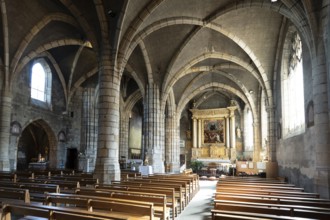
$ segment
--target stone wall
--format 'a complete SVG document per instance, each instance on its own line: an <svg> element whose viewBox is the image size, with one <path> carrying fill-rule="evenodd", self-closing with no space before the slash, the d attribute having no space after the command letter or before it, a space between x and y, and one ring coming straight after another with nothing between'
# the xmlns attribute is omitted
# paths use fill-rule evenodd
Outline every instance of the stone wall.
<svg viewBox="0 0 330 220"><path fill-rule="evenodd" d="M52 97L50 106L44 106L34 102L31 102L30 93L29 65L28 65L21 73L16 81L16 83L13 87L12 98L13 96L12 103L11 122L15 121L19 123L23 130L31 123L38 120L42 122L44 126L48 128L46 132L50 143L54 146L50 148L49 156L54 159L53 163L50 165L58 167L65 165L66 155L66 148L71 147L80 148L80 117L81 101L79 94L71 99L74 100L70 110L66 111L66 101L64 97L62 86L56 74L53 74L52 83ZM12 135L10 137L9 149L10 169L15 170L16 168L18 143L20 136ZM66 135L66 142L59 142L57 139L59 131L64 131Z"/></svg>

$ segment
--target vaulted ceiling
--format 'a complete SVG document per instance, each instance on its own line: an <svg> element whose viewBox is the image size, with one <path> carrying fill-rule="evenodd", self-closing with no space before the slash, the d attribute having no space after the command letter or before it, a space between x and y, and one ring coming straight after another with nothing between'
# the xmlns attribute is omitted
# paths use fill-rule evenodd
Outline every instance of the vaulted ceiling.
<svg viewBox="0 0 330 220"><path fill-rule="evenodd" d="M68 99L75 92L75 88L97 82L100 48L106 35L113 51L124 59L119 59L117 64L125 79L125 99L138 90L143 98L147 84L155 84L159 87L163 99L174 98L176 109L180 114L194 99L199 107L222 107L234 99L240 106L248 105L255 110L260 92L262 89L271 102L275 65L279 52L281 35L287 22L295 22L293 15L299 17L305 16L306 3L300 1L284 0L273 2L269 0L113 0L5 0L1 7L3 12L2 21L4 25L2 29L0 48L4 53L4 63L9 63L8 79L2 82L12 82L23 67L32 59L39 56L47 56L57 71Z"/></svg>

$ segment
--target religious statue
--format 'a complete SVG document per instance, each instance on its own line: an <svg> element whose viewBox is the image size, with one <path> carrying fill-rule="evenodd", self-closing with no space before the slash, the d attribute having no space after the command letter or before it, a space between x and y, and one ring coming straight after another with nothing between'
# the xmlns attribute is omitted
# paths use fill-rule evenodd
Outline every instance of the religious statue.
<svg viewBox="0 0 330 220"><path fill-rule="evenodd" d="M187 140L191 140L191 133L190 129L186 131L186 136Z"/></svg>
<svg viewBox="0 0 330 220"><path fill-rule="evenodd" d="M237 138L241 138L241 131L239 127L237 127L236 130L236 134Z"/></svg>

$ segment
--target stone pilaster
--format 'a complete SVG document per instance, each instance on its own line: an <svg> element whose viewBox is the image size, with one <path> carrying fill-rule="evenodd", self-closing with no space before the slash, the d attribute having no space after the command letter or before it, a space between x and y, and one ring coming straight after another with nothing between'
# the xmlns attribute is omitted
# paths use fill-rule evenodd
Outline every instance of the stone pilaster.
<svg viewBox="0 0 330 220"><path fill-rule="evenodd" d="M159 89L157 85L153 84L149 84L147 87L145 104L144 105L144 125L145 129L144 138L144 144L145 144L144 148L146 151L146 156L148 160L149 165L153 166L153 171L156 173L164 173L164 161L163 152L164 144L160 144L162 139L161 136L162 123L161 125L162 117L160 111L160 98Z"/></svg>
<svg viewBox="0 0 330 220"><path fill-rule="evenodd" d="M277 161L276 156L276 136L275 127L276 129L275 122L275 107L273 106L271 106L266 109L268 114L268 124L269 122L268 129L268 146L265 147L268 147L267 152L267 156L269 160L270 161L275 162Z"/></svg>
<svg viewBox="0 0 330 220"><path fill-rule="evenodd" d="M9 141L10 131L11 109L12 98L8 91L4 90L1 93L1 101L0 103L1 107L0 124L1 122L0 131L0 171L9 171L10 169L9 156Z"/></svg>
<svg viewBox="0 0 330 220"><path fill-rule="evenodd" d="M87 165L89 169L89 170L93 171L94 167L97 149L97 136L96 131L97 121L95 117L96 113L97 113L97 109L95 109L95 89L93 88L85 88L82 97L83 103L81 123L82 126L81 131L81 146L80 150L88 157L89 164Z"/></svg>
<svg viewBox="0 0 330 220"><path fill-rule="evenodd" d="M330 198L330 152L329 148L330 144L329 127L329 104L330 100L329 81L329 71L327 74L327 70L326 66L327 64L326 55L324 49L324 44L320 41L318 44L317 53L313 58L312 62L313 66L312 74L313 80L313 88L314 116L315 142L315 169L314 179L315 191L320 194L321 198ZM330 19L329 14L329 3L323 3L328 5L323 7L323 13L325 18L325 22L323 28L324 33L328 33L323 37L329 40L329 32L325 30L329 27Z"/></svg>
<svg viewBox="0 0 330 220"><path fill-rule="evenodd" d="M197 146L197 119L195 118L193 118L193 147L196 148Z"/></svg>
<svg viewBox="0 0 330 220"><path fill-rule="evenodd" d="M229 148L230 148L230 126L229 117L227 117L225 118L225 122L226 128L225 128L226 130L226 147Z"/></svg>
<svg viewBox="0 0 330 220"><path fill-rule="evenodd" d="M118 71L115 67L114 62L111 62L110 50L104 49L104 53L101 58L99 73L99 103L98 146L96 163L95 168L95 176L99 179L101 183L110 183L111 180L120 180L119 155L119 101L120 81Z"/></svg>
<svg viewBox="0 0 330 220"><path fill-rule="evenodd" d="M198 145L197 143L199 149L200 148L202 147L202 120L200 119L196 120L198 121Z"/></svg>
<svg viewBox="0 0 330 220"><path fill-rule="evenodd" d="M255 119L254 118L253 129L253 136L254 140L253 141L253 161L259 161L260 159L261 142L260 135L261 133L259 120Z"/></svg>
<svg viewBox="0 0 330 220"><path fill-rule="evenodd" d="M165 136L166 136L165 143L165 151L166 157L165 155L166 162L167 167L168 165L168 170L166 171L173 172L179 172L180 170L180 162L179 157L180 153L179 138L179 132L177 124L176 116L174 114L166 117L166 122L165 129L166 127Z"/></svg>
<svg viewBox="0 0 330 220"><path fill-rule="evenodd" d="M122 111L120 115L120 140L119 159L123 157L125 157L127 160L128 158L128 149L129 131L129 122L130 118L128 114L124 111Z"/></svg>

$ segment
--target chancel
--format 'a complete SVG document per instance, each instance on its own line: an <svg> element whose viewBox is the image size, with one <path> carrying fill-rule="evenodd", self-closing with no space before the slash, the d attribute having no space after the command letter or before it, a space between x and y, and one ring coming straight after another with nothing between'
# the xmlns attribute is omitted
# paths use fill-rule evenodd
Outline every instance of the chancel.
<svg viewBox="0 0 330 220"><path fill-rule="evenodd" d="M2 205L2 195L20 198L46 204L61 204L65 201L75 203L46 210L32 209L45 217L54 218L72 205L77 207L84 206L86 213L66 213L65 219L95 215L94 210L111 211L107 206L114 201L121 206L118 212L131 213L135 219L175 219L182 215L201 189L199 183L212 186L220 200L231 199L226 211L233 212L234 196L251 193L256 196L255 184L260 185L259 192L287 196L295 193L284 193L284 187L297 191L307 201L310 195L326 204L314 211L328 213L327 203L330 198L330 17L330 0L111 0L79 1L75 0L2 0L0 6L1 12L0 51L0 205L2 213L21 210L17 215L24 213L26 208ZM134 205L121 204L119 199L137 201ZM131 195L115 192L119 187L121 191L136 190ZM216 200L213 208L220 209L226 206ZM135 198L149 193L159 194L150 198ZM240 204L246 212L252 204ZM225 214L214 211L214 218ZM97 198L105 194L109 201ZM272 212L268 208L252 208ZM61 191L68 195L53 195ZM119 215L119 220L131 217ZM10 192L1 187L12 188ZM291 211L295 207L284 207ZM252 203L252 198L248 201L237 201ZM142 213L132 213L138 209ZM99 193L98 187L105 192Z"/></svg>

